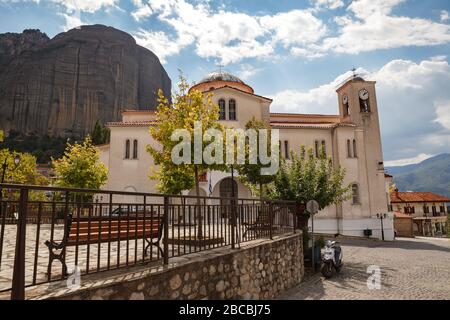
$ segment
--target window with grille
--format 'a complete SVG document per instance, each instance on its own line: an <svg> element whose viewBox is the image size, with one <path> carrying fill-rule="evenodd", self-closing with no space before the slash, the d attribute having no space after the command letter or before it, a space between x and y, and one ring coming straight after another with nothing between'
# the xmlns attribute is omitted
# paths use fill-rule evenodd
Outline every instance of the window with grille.
<svg viewBox="0 0 450 320"><path fill-rule="evenodd" d="M229 120L236 120L236 101L234 99L230 99L229 102Z"/></svg>
<svg viewBox="0 0 450 320"><path fill-rule="evenodd" d="M285 140L284 143L285 159L289 159L289 144L287 140Z"/></svg>
<svg viewBox="0 0 450 320"><path fill-rule="evenodd" d="M352 200L353 204L357 204L361 203L359 201L359 189L357 184L353 184L352 187Z"/></svg>
<svg viewBox="0 0 450 320"><path fill-rule="evenodd" d="M125 159L130 159L130 141L128 138L125 143Z"/></svg>
<svg viewBox="0 0 450 320"><path fill-rule="evenodd" d="M348 158L352 158L351 142L350 139L347 139L347 154Z"/></svg>
<svg viewBox="0 0 450 320"><path fill-rule="evenodd" d="M138 140L135 139L133 142L133 159L137 159L138 157Z"/></svg>
<svg viewBox="0 0 450 320"><path fill-rule="evenodd" d="M219 120L225 120L226 116L225 105L225 101L224 99L220 99L218 102L219 108Z"/></svg>

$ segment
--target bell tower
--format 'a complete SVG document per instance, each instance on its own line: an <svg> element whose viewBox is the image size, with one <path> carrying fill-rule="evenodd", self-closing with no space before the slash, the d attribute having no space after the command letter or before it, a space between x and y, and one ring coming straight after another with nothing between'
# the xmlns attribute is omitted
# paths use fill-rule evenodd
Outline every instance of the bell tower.
<svg viewBox="0 0 450 320"><path fill-rule="evenodd" d="M337 89L341 121L355 125L353 129L355 144L353 152L357 167L352 169L357 171L358 184L362 214L365 217L373 217L380 213L384 213L388 212L386 195L385 176L382 148L378 109L375 86L376 81L366 81L362 78L355 75Z"/></svg>

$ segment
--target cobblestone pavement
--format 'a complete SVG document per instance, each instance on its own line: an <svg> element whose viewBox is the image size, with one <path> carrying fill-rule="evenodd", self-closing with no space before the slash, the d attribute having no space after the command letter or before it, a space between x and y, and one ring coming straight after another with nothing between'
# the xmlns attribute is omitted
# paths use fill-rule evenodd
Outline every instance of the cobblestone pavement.
<svg viewBox="0 0 450 320"><path fill-rule="evenodd" d="M393 242L387 242L363 240L340 240L343 248L344 256L344 265L342 271L330 279L326 280L319 274L306 274L301 285L286 292L280 299L374 299L450 299L450 239L432 239L428 238L414 239L401 238ZM380 266L381 272L381 288L370 290L367 285L367 280L370 274L366 272L370 265Z"/></svg>

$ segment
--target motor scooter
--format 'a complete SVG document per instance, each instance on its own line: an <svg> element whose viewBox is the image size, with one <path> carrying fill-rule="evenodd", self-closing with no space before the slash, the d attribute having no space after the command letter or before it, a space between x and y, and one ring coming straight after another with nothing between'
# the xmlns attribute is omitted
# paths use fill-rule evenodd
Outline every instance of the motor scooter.
<svg viewBox="0 0 450 320"><path fill-rule="evenodd" d="M339 242L335 241L327 240L325 244L324 250L322 256L322 265L321 272L324 277L328 279L333 276L334 270L338 273L340 272L343 265L343 253L341 248Z"/></svg>

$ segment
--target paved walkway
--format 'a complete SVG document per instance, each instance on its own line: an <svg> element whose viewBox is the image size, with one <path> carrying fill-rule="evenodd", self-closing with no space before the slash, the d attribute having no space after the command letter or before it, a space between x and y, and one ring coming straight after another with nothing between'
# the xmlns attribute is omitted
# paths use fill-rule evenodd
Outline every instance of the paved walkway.
<svg viewBox="0 0 450 320"><path fill-rule="evenodd" d="M341 273L328 280L324 279L321 274L307 275L301 285L286 292L280 299L450 299L450 239L433 239L429 238L413 239L400 238L393 242L388 242L361 240L341 240L344 254L344 266ZM367 285L367 280L370 275L366 269L371 265L379 266L381 271L381 288L370 290Z"/></svg>

